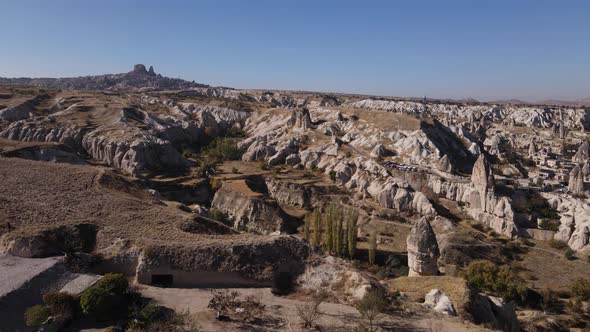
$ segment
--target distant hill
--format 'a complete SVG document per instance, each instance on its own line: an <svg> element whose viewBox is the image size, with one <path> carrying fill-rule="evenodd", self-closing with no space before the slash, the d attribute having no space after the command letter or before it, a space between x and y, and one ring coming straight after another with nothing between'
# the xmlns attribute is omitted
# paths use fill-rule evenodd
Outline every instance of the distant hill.
<svg viewBox="0 0 590 332"><path fill-rule="evenodd" d="M586 97L588 98L583 98L575 100L570 101L558 100L547 100L540 102L540 104L553 105L560 105L573 107L580 106L590 106L590 97Z"/></svg>
<svg viewBox="0 0 590 332"><path fill-rule="evenodd" d="M0 78L0 84L6 84L29 85L47 88L53 88L67 90L105 90L116 91L159 90L173 90L186 89L198 87L208 87L208 85L201 84L180 79L165 77L155 73L153 67L150 67L148 71L143 64L138 64L134 66L133 70L127 73L77 77L67 78Z"/></svg>

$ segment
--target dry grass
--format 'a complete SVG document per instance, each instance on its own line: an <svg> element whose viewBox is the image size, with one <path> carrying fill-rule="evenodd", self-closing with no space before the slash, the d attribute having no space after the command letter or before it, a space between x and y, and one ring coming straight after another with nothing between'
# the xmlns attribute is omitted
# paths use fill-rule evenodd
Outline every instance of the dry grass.
<svg viewBox="0 0 590 332"><path fill-rule="evenodd" d="M88 223L97 224L100 233L97 244L99 248L110 245L113 239L126 238L138 243L156 243L195 246L220 245L227 243L246 243L254 241L263 241L262 237L251 235L208 235L187 233L180 230L179 223L189 217L190 214L152 199L141 186L135 188L119 176L115 175L99 178L102 171L96 167L67 165L0 157L0 222L9 220L14 229L13 234L32 234L42 230L66 224ZM121 192L121 182L127 190Z"/></svg>

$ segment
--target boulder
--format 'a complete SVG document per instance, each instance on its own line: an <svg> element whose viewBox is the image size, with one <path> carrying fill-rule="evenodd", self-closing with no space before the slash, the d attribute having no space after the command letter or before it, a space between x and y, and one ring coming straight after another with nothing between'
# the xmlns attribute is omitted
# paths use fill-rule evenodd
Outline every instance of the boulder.
<svg viewBox="0 0 590 332"><path fill-rule="evenodd" d="M435 311L441 313L451 316L456 316L457 314L453 305L449 297L437 289L432 289L427 295L426 293L424 305L431 308Z"/></svg>

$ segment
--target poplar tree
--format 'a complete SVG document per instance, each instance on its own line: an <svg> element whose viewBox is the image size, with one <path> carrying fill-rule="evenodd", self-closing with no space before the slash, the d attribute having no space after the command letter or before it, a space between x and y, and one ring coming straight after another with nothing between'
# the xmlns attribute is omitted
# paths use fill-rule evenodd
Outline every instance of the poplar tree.
<svg viewBox="0 0 590 332"><path fill-rule="evenodd" d="M358 226L357 225L358 219L358 215L356 211L355 212L352 208L348 210L347 229L347 247L349 258L352 260L354 257L356 251Z"/></svg>
<svg viewBox="0 0 590 332"><path fill-rule="evenodd" d="M313 222L313 239L312 243L317 246L321 244L321 214L318 208L314 209L312 220Z"/></svg>

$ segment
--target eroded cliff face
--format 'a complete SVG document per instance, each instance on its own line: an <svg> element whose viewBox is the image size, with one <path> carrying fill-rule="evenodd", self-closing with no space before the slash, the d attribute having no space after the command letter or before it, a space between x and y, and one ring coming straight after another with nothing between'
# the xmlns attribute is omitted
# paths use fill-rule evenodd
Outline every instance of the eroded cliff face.
<svg viewBox="0 0 590 332"><path fill-rule="evenodd" d="M191 162L184 158L179 152L184 146L203 144L207 133L217 134L234 126L240 127L244 120L249 116L248 112L214 106L187 104L172 106L173 102L146 97L142 99L142 104L136 107L108 108L76 104L45 117L35 117L13 122L0 133L0 137L27 142L57 142L65 144L78 151L127 173L136 176L147 171L167 170L168 171L181 170L191 166ZM141 109L141 105L152 107L159 104L167 109L167 113L148 112ZM81 121L80 116L89 111L91 115ZM94 122L94 117L100 117Z"/></svg>
<svg viewBox="0 0 590 332"><path fill-rule="evenodd" d="M372 132L364 130L366 126L342 115L324 111L312 112L312 116L316 114L325 117L319 127L310 127L311 119L306 111L295 110L276 114L260 114L247 119L245 128L251 136L239 143L246 151L243 157L244 161L265 160L270 164L287 163L294 168L320 169L328 176L333 176L335 183L345 188L359 198L374 198L381 207L401 211L410 211L426 216L433 216L437 213L425 195L415 190L404 180L391 176L385 167L365 153L360 150ZM311 136L317 137L318 134L326 138L312 140ZM354 153L346 152L349 148L344 146L352 146ZM337 133L348 132L340 139Z"/></svg>
<svg viewBox="0 0 590 332"><path fill-rule="evenodd" d="M183 287L227 287L250 286L269 286L271 282L275 271L287 271L294 277L304 272L306 260L310 254L310 249L305 243L294 237L288 236L274 236L250 241L222 242L206 246L190 247L179 247L153 246L139 255L136 271L136 278L139 283L152 284L154 275L171 275L173 279L173 285Z"/></svg>
<svg viewBox="0 0 590 332"><path fill-rule="evenodd" d="M247 230L252 232L265 234L291 232L298 226L297 222L283 211L276 201L273 200L263 194L252 191L247 185L245 181L237 181L225 182L222 186L216 193L211 204L212 208L216 209L222 212L227 220L232 221L234 229L239 230Z"/></svg>
<svg viewBox="0 0 590 332"><path fill-rule="evenodd" d="M437 194L451 200L468 204L467 210L468 214L476 220L488 226L497 232L509 236L517 236L519 231L514 219L514 212L509 198L496 196L494 188L495 184L493 174L489 163L483 154L481 154L473 167L472 175L470 180L464 179L445 179L435 176L428 176L428 184L433 190Z"/></svg>
<svg viewBox="0 0 590 332"><path fill-rule="evenodd" d="M558 212L560 216L560 226L553 238L566 242L573 250L580 251L590 249L590 204L587 199L574 198L563 195L558 195L551 193L541 193L548 201L551 207L555 208Z"/></svg>

